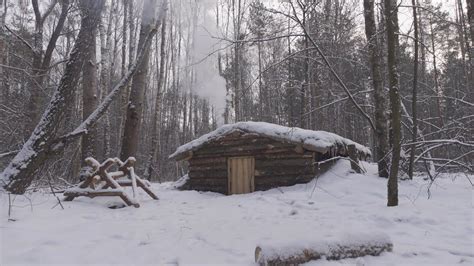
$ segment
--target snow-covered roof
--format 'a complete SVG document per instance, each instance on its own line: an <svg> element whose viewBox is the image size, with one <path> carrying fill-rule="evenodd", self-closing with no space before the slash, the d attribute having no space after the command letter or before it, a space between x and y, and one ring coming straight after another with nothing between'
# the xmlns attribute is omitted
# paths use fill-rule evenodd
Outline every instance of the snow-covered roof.
<svg viewBox="0 0 474 266"><path fill-rule="evenodd" d="M336 134L324 131L316 131L303 129L295 127L289 127L263 122L240 122L233 124L227 124L220 127L215 130L200 137L177 148L175 152L168 157L172 159L180 159L181 155L190 151L193 151L198 149L207 143L214 141L234 132L254 133L266 137L273 139L302 145L305 149L322 153L325 153L333 148L344 147L351 144L355 144L356 148L359 153L368 156L372 155L370 149L349 139L340 136Z"/></svg>

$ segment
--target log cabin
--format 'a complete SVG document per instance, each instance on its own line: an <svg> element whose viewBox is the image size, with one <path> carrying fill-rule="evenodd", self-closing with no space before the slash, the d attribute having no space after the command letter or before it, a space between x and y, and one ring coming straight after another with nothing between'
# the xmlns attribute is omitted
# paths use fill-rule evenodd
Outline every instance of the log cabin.
<svg viewBox="0 0 474 266"><path fill-rule="evenodd" d="M354 146L359 159L365 160L372 155L369 148L330 132L309 130L293 127L292 128L264 122L240 122L222 126L215 130L177 148L177 149L169 158L178 161L188 161L188 177L181 189L217 192L228 195L249 193L255 191L266 190L277 187L306 183L325 171L339 158L348 156L348 145Z"/></svg>

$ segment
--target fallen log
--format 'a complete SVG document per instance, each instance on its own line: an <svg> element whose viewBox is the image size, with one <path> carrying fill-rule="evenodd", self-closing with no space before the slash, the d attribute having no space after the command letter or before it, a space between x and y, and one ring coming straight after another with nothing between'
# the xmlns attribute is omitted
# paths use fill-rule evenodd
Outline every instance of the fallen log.
<svg viewBox="0 0 474 266"><path fill-rule="evenodd" d="M312 243L291 245L258 245L255 250L255 262L262 266L275 266L298 265L314 260L322 259L333 260L339 260L349 258L355 258L369 255L374 256L379 256L383 251L391 252L393 248L393 244L388 236L384 234L359 235L347 234L339 238L341 240L321 241Z"/></svg>
<svg viewBox="0 0 474 266"><path fill-rule="evenodd" d="M89 188L81 189L77 189L73 188L64 192L65 197L67 202L69 198L73 198L81 196L92 198L103 196L117 196L121 198L128 206L133 206L137 208L141 206L140 205L134 198L130 198L122 189L101 189L97 190Z"/></svg>

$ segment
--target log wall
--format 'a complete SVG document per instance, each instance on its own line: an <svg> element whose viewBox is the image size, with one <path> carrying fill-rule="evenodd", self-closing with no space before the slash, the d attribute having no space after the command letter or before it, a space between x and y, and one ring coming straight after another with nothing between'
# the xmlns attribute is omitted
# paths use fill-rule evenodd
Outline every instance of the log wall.
<svg viewBox="0 0 474 266"><path fill-rule="evenodd" d="M189 179L183 189L187 189L216 192L228 195L227 162L228 157L253 156L255 159L255 190L265 190L282 186L289 186L300 183L306 183L310 181L320 172L324 171L328 167L322 166L319 171L314 165L314 160L319 161L326 158L327 156L306 150L293 144L277 141L254 134L245 134L241 135L236 133L207 144L193 152L192 158L188 159L189 167Z"/></svg>

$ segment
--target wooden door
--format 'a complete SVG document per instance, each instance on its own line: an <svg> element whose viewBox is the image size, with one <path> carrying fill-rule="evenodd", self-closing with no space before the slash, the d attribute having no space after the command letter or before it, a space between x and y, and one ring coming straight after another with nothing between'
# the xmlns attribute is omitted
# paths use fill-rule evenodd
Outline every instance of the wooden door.
<svg viewBox="0 0 474 266"><path fill-rule="evenodd" d="M233 157L228 159L227 166L228 164L228 194L240 194L249 193L254 191L254 183L255 161L254 157Z"/></svg>

